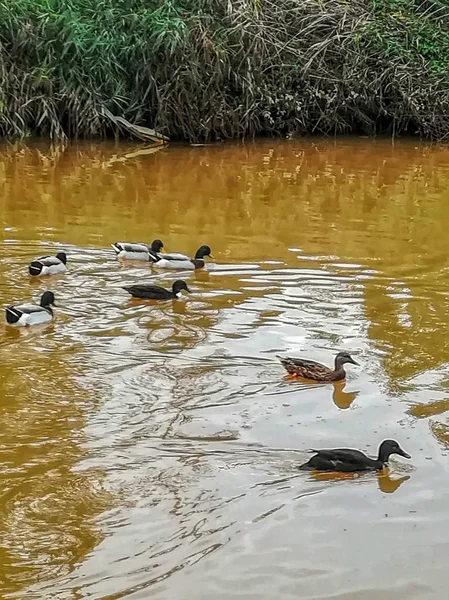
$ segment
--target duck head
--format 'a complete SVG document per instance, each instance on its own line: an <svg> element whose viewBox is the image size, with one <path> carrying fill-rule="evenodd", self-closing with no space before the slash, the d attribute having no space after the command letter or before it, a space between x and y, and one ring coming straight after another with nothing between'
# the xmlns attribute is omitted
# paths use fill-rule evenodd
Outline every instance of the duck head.
<svg viewBox="0 0 449 600"><path fill-rule="evenodd" d="M51 305L56 306L55 303L55 298L53 292L49 291L45 291L41 298L40 305L43 307L48 307Z"/></svg>
<svg viewBox="0 0 449 600"><path fill-rule="evenodd" d="M56 258L57 258L65 265L67 262L67 257L65 252L59 252L56 254Z"/></svg>
<svg viewBox="0 0 449 600"><path fill-rule="evenodd" d="M197 259L203 259L207 256L213 259L214 257L212 256L210 247L206 245L202 245L197 251L194 258Z"/></svg>
<svg viewBox="0 0 449 600"><path fill-rule="evenodd" d="M190 293L190 291L185 281L181 280L178 280L174 282L172 287L172 291L175 296L181 295L181 291L184 290Z"/></svg>
<svg viewBox="0 0 449 600"><path fill-rule="evenodd" d="M397 454L405 458L409 459L412 457L402 449L396 441L392 440L384 440L381 444L379 448L378 460L382 462L382 463L386 463L392 454Z"/></svg>
<svg viewBox="0 0 449 600"><path fill-rule="evenodd" d="M340 352L336 355L335 360L335 370L339 370L344 364L350 363L355 365L359 364L352 358L348 352Z"/></svg>
<svg viewBox="0 0 449 600"><path fill-rule="evenodd" d="M164 246L163 242L159 239L155 239L151 244L151 248L152 252L158 253L164 251Z"/></svg>

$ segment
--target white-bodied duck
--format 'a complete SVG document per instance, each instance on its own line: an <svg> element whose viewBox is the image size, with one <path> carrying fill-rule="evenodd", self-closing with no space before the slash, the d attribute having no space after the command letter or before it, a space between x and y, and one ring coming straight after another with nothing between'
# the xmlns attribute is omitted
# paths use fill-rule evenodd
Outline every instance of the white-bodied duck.
<svg viewBox="0 0 449 600"><path fill-rule="evenodd" d="M118 258L133 260L153 261L150 257L150 251L154 256L158 256L159 253L165 249L163 243L160 239L156 239L149 245L142 243L138 243L116 242L111 245L115 252Z"/></svg>
<svg viewBox="0 0 449 600"><path fill-rule="evenodd" d="M50 291L46 291L42 296L39 305L32 303L27 303L20 305L12 306L8 306L5 308L6 318L6 324L17 327L28 326L35 325L52 321L53 315L52 305L55 306L55 301L54 294Z"/></svg>
<svg viewBox="0 0 449 600"><path fill-rule="evenodd" d="M207 257L213 258L210 247L206 245L202 245L197 251L194 258L190 258L187 256L179 253L167 254L150 252L150 260L156 268L166 269L193 270L202 268L205 266L205 262L204 258Z"/></svg>
<svg viewBox="0 0 449 600"><path fill-rule="evenodd" d="M28 267L30 275L35 276L51 275L64 272L66 269L67 257L65 252L59 252L54 256L45 256L39 257L32 261Z"/></svg>

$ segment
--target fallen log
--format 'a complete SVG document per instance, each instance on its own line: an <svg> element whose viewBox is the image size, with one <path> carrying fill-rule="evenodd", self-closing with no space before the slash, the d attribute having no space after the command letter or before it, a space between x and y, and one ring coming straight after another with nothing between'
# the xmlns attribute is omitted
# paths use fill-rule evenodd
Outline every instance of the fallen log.
<svg viewBox="0 0 449 600"><path fill-rule="evenodd" d="M143 126L137 125L131 123L123 117L113 115L106 107L102 107L102 114L109 119L118 127L124 128L129 133L135 137L144 141L150 141L155 144L159 145L163 145L169 142L169 138L152 129Z"/></svg>

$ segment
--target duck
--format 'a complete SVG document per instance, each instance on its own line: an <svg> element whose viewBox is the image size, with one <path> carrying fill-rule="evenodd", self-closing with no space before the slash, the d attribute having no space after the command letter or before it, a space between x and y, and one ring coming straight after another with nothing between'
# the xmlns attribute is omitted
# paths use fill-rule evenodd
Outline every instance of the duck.
<svg viewBox="0 0 449 600"><path fill-rule="evenodd" d="M160 252L164 250L164 244L160 239L156 239L149 245L142 243L138 243L116 242L111 245L115 252L118 258L134 260L141 260L150 261L150 251L153 256L158 256Z"/></svg>
<svg viewBox="0 0 449 600"><path fill-rule="evenodd" d="M154 267L166 269L183 269L188 270L204 268L205 262L204 258L207 256L213 259L210 247L206 245L202 245L197 251L193 259L179 253L169 254L165 254L150 252L150 258Z"/></svg>
<svg viewBox="0 0 449 600"><path fill-rule="evenodd" d="M67 257L65 252L59 252L54 256L44 256L36 258L35 260L31 262L28 268L31 276L36 276L51 275L64 272L66 269Z"/></svg>
<svg viewBox="0 0 449 600"><path fill-rule="evenodd" d="M387 465L389 458L392 454L397 454L405 458L410 459L410 455L404 451L396 441L387 439L382 442L379 447L377 459L373 459L358 450L346 449L310 450L316 455L309 459L309 461L299 466L299 470L307 470L347 472L370 471L382 470Z"/></svg>
<svg viewBox="0 0 449 600"><path fill-rule="evenodd" d="M5 308L6 318L6 324L17 327L28 326L49 322L53 320L53 313L52 306L55 306L55 298L53 292L47 290L41 297L39 305L32 303L28 303L15 306L10 305Z"/></svg>
<svg viewBox="0 0 449 600"><path fill-rule="evenodd" d="M304 378L321 382L333 382L345 379L346 374L343 365L349 363L359 366L358 363L352 358L348 352L339 352L336 356L333 370L325 365L311 360L302 359L277 356L281 363L290 375L297 376Z"/></svg>
<svg viewBox="0 0 449 600"><path fill-rule="evenodd" d="M182 297L182 289L190 293L190 291L185 281L181 280L178 280L173 283L171 291L159 286L146 284L140 284L123 287L126 291L136 298L162 300L168 300Z"/></svg>

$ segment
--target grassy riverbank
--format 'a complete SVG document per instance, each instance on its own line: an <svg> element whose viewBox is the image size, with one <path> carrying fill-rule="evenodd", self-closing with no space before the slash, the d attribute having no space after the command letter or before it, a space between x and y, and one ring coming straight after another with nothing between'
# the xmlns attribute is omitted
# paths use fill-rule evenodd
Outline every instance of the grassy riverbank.
<svg viewBox="0 0 449 600"><path fill-rule="evenodd" d="M0 134L7 136L38 134L55 138L111 135L114 130L103 108L136 124L153 127L174 139L193 141L253 136L316 133L413 133L440 139L449 133L449 3L417 0L194 0L0 0Z"/></svg>

